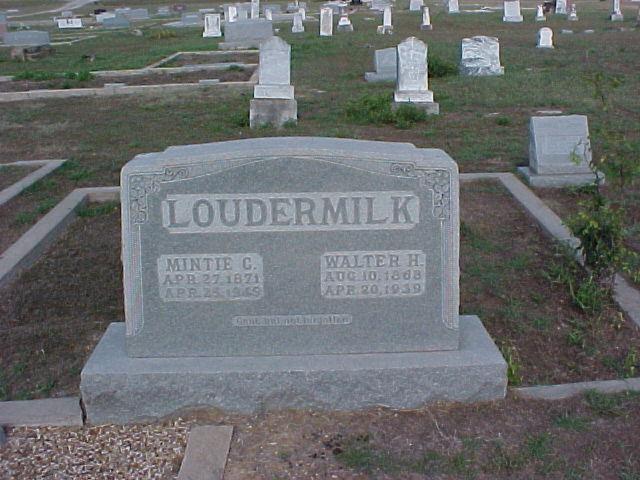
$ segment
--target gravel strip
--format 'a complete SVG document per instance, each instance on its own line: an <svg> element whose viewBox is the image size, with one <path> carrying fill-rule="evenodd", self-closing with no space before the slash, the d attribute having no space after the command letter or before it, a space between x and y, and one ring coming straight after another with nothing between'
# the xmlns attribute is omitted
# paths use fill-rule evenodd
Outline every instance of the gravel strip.
<svg viewBox="0 0 640 480"><path fill-rule="evenodd" d="M0 450L0 478L31 479L41 478L54 479L176 479L185 449L190 423L178 419L170 424L129 425L123 426L109 425L85 427L45 427L41 428L21 427L7 429L7 443Z"/></svg>

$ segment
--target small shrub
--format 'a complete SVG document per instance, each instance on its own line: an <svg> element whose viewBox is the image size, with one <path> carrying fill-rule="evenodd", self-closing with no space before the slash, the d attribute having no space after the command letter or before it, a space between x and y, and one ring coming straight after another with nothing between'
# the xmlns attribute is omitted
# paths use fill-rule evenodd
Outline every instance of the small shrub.
<svg viewBox="0 0 640 480"><path fill-rule="evenodd" d="M243 66L235 64L231 64L227 69L227 71L243 72L245 69Z"/></svg>
<svg viewBox="0 0 640 480"><path fill-rule="evenodd" d="M80 82L85 82L93 79L94 78L93 74L89 71L88 70L84 70L77 73L77 80Z"/></svg>
<svg viewBox="0 0 640 480"><path fill-rule="evenodd" d="M248 111L243 112L237 111L232 114L229 117L233 126L238 127L249 127L250 124Z"/></svg>
<svg viewBox="0 0 640 480"><path fill-rule="evenodd" d="M509 117L503 116L497 116L495 120L496 124L500 126L507 126L511 124L511 119L510 121Z"/></svg>
<svg viewBox="0 0 640 480"><path fill-rule="evenodd" d="M98 216L107 215L117 210L119 206L119 202L106 202L101 204L95 205L91 205L86 207L80 208L77 212L78 217L89 218Z"/></svg>
<svg viewBox="0 0 640 480"><path fill-rule="evenodd" d="M54 79L58 77L58 75L53 73L47 72L37 72L27 70L18 73L13 76L13 80L26 80L41 81L50 80Z"/></svg>
<svg viewBox="0 0 640 480"><path fill-rule="evenodd" d="M395 124L397 128L404 129L409 128L416 123L421 122L426 120L427 116L425 112L414 105L409 104L407 105L402 105L394 112L395 118Z"/></svg>
<svg viewBox="0 0 640 480"><path fill-rule="evenodd" d="M429 77L434 78L439 78L458 74L458 70L457 66L452 63L443 60L438 57L432 54L428 56L428 73Z"/></svg>
<svg viewBox="0 0 640 480"><path fill-rule="evenodd" d="M502 354L507 364L507 376L509 385L514 386L519 386L522 382L522 377L520 374L520 367L519 360L516 348L510 345L502 345L501 350Z"/></svg>
<svg viewBox="0 0 640 480"><path fill-rule="evenodd" d="M580 248L585 258L585 264L592 270L595 283L608 283L610 288L616 270L623 267L627 251L624 245L624 230L621 210L612 208L609 203L601 194L596 192L590 199L580 204L580 211L569 219L568 225L572 232L580 241Z"/></svg>

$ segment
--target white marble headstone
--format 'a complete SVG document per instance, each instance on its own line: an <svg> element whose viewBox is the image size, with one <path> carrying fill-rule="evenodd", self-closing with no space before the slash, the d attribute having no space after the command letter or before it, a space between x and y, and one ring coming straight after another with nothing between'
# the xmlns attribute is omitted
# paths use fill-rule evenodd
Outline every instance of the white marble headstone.
<svg viewBox="0 0 640 480"><path fill-rule="evenodd" d="M410 37L401 42L397 47L397 82L394 97L395 102L416 103L420 103L433 102L433 92L429 91L428 86L427 46L424 42L414 37Z"/></svg>
<svg viewBox="0 0 640 480"><path fill-rule="evenodd" d="M320 36L332 36L333 32L333 8L326 7L321 9L320 14Z"/></svg>
<svg viewBox="0 0 640 480"><path fill-rule="evenodd" d="M536 14L535 20L539 22L542 21L546 21L546 18L544 14L543 6L541 5L537 5Z"/></svg>
<svg viewBox="0 0 640 480"><path fill-rule="evenodd" d="M393 32L392 17L392 13L391 6L388 5L383 8L383 24L378 27L377 32L380 34L392 34Z"/></svg>
<svg viewBox="0 0 640 480"><path fill-rule="evenodd" d="M290 83L290 60L291 46L279 37L274 36L260 44L259 63L259 77L258 84L254 86L254 98L283 99L294 99L294 88Z"/></svg>
<svg viewBox="0 0 640 480"><path fill-rule="evenodd" d="M293 33L299 33L304 32L304 26L302 16L300 13L295 13L293 17L292 32Z"/></svg>
<svg viewBox="0 0 640 480"><path fill-rule="evenodd" d="M431 30L432 28L430 17L430 13L429 8L428 6L423 6L422 9L422 19L421 24L420 26L421 30Z"/></svg>
<svg viewBox="0 0 640 480"><path fill-rule="evenodd" d="M501 66L500 61L499 41L497 37L479 36L475 36L471 38L464 38L461 43L461 53L460 74L468 76L496 76L504 74L504 67Z"/></svg>
<svg viewBox="0 0 640 480"><path fill-rule="evenodd" d="M447 3L447 10L449 14L455 14L459 13L459 4L458 0L449 0Z"/></svg>
<svg viewBox="0 0 640 480"><path fill-rule="evenodd" d="M556 14L565 15L567 14L567 0L556 0L555 11Z"/></svg>
<svg viewBox="0 0 640 480"><path fill-rule="evenodd" d="M232 5L230 5L227 10L227 15L226 22L231 23L236 22L238 19L238 11L236 6Z"/></svg>
<svg viewBox="0 0 640 480"><path fill-rule="evenodd" d="M259 18L260 6L260 0L251 0L250 19L255 19Z"/></svg>
<svg viewBox="0 0 640 480"><path fill-rule="evenodd" d="M503 20L504 22L517 23L523 22L523 16L521 15L520 0L508 0L504 2L504 13Z"/></svg>
<svg viewBox="0 0 640 480"><path fill-rule="evenodd" d="M204 26L203 37L222 37L221 26L221 18L220 14L206 14L204 17Z"/></svg>
<svg viewBox="0 0 640 480"><path fill-rule="evenodd" d="M578 21L577 11L575 3L574 2L571 6L571 8L570 12L568 16L568 20L571 21Z"/></svg>
<svg viewBox="0 0 640 480"><path fill-rule="evenodd" d="M623 21L624 17L621 11L621 4L620 0L612 0L612 10L611 15L610 17L611 21Z"/></svg>
<svg viewBox="0 0 640 480"><path fill-rule="evenodd" d="M553 41L553 31L547 27L542 27L538 32L538 39L537 48L554 48Z"/></svg>

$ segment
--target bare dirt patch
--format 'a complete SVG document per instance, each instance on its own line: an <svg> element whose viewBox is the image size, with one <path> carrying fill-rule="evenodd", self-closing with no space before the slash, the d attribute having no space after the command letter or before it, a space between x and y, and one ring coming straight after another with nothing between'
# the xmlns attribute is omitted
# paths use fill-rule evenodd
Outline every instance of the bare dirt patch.
<svg viewBox="0 0 640 480"><path fill-rule="evenodd" d="M0 292L0 349L3 353L0 357L0 392L2 399L19 399L77 394L80 370L110 321L123 321L123 311L119 227L119 209L114 205L102 204L85 208L79 213L92 216L79 218L56 244L28 271Z"/></svg>
<svg viewBox="0 0 640 480"><path fill-rule="evenodd" d="M495 342L518 369L523 384L553 384L586 380L609 379L632 374L638 363L636 349L640 342L640 330L612 305L606 305L600 314L587 314L575 306L568 288L554 280L556 266L561 266L565 258L557 252L534 220L528 217L506 190L494 182L473 182L464 184L461 191L461 308L466 313L479 315Z"/></svg>

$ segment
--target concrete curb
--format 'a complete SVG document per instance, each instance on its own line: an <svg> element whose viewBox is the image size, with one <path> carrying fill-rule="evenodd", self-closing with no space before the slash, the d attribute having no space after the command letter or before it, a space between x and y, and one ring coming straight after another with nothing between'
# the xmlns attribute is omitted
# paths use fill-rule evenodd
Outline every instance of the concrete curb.
<svg viewBox="0 0 640 480"><path fill-rule="evenodd" d="M627 391L640 391L640 378L631 378L628 379L582 382L543 386L523 387L513 388L509 389L517 396L526 399L553 400L560 400L569 398L583 393L589 390L594 390L603 393L617 393Z"/></svg>
<svg viewBox="0 0 640 480"><path fill-rule="evenodd" d="M62 98L81 97L106 97L118 95L123 95L149 93L163 93L185 91L193 90L211 86L198 83L179 83L173 84L122 86L111 86L100 88L52 89L54 90L32 90L24 92L14 92L0 93L0 103L21 101L39 99ZM228 88L252 88L256 82L252 80L255 76L255 73L248 82L222 82L215 84L215 88L227 87Z"/></svg>
<svg viewBox="0 0 640 480"><path fill-rule="evenodd" d="M197 426L192 428L189 434L185 455L178 476L178 480L222 480L233 433L233 426Z"/></svg>
<svg viewBox="0 0 640 480"><path fill-rule="evenodd" d="M61 160L46 160L24 161L19 161L10 163L2 164L0 166L22 166L26 167L31 166L42 165L42 167L32 172L8 187L0 191L0 206L4 204L19 194L24 190L56 169L63 165L67 160L63 159Z"/></svg>
<svg viewBox="0 0 640 480"><path fill-rule="evenodd" d="M0 402L0 426L83 426L83 414L80 404L80 397L65 397L63 398L56 398L36 400L18 401L10 401Z"/></svg>
<svg viewBox="0 0 640 480"><path fill-rule="evenodd" d="M0 256L0 288L6 285L34 263L48 246L53 242L75 217L75 212L88 201L97 202L102 202L119 199L119 187L96 187L90 188L77 189L72 192L24 234Z"/></svg>

